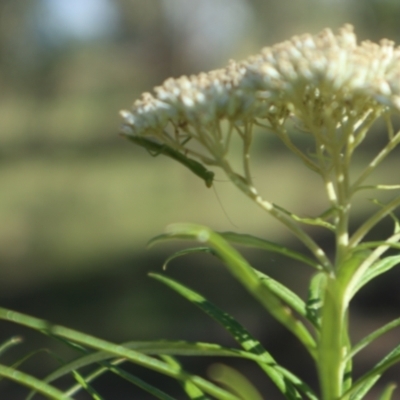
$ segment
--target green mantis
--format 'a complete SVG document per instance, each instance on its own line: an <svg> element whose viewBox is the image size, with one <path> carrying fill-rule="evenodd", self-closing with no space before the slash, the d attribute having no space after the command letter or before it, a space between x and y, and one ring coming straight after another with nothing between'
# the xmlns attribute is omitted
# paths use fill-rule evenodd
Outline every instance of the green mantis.
<svg viewBox="0 0 400 400"><path fill-rule="evenodd" d="M143 147L151 153L159 154L163 154L179 162L185 166L204 181L207 187L210 188L212 185L214 177L214 173L208 170L200 163L182 154L168 145L162 144L157 143L147 138L132 135L124 133L120 134L139 146Z"/></svg>

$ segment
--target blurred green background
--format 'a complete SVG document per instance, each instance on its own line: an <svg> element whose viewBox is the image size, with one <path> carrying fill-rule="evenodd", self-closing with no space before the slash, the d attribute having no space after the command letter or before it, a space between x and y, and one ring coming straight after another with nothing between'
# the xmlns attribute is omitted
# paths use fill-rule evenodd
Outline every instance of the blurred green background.
<svg viewBox="0 0 400 400"><path fill-rule="evenodd" d="M233 344L218 326L145 275L151 270L160 271L164 259L178 247L171 245L145 251L147 240L163 231L169 223L183 221L205 224L217 230L236 230L297 246L283 229L238 193L218 170L214 191L180 165L164 157L151 158L143 149L135 147L118 136L120 121L118 110L128 107L143 91L149 91L168 77L196 73L225 66L230 58L240 59L257 52L260 48L305 32L316 33L328 26L335 30L346 22L353 23L359 38L377 40L386 37L399 42L400 3L396 0L98 0L1 0L0 5L0 240L0 298L3 305L116 341L156 339L160 338L216 341L226 344ZM305 355L297 344L270 319L215 261L204 255L176 261L167 272L207 295L220 306L231 312L270 348L282 363L288 362L300 376L315 381L315 373L300 357ZM254 154L255 179L265 197L300 214L309 215L325 208L319 180L271 139L259 137ZM355 303L355 337L360 337L377 325L398 314L400 297L394 274L380 281L384 288L367 289ZM304 295L311 272L302 267L289 265L277 256L245 251L251 261ZM2 323L0 339L4 340L15 334L22 334L26 342L9 355L10 361L34 348L49 346L46 340L17 326ZM26 369L42 375L56 365L52 357L41 353L26 363ZM394 334L369 355L360 355L361 372L399 338ZM106 378L101 383L109 398L124 399L124 386ZM270 399L279 398L271 385L261 380L252 366L245 364L249 375L254 376L261 391ZM399 162L393 157L380 174L386 184L398 178ZM8 382L0 382L0 398L21 399L23 391ZM204 375L210 360L196 360L185 364ZM331 238L316 230L319 241L329 249ZM361 203L354 213L359 219L368 205ZM387 374L387 379L397 379L398 370ZM136 399L148 399L145 394L136 394ZM380 142L371 140L370 147L375 148ZM65 350L53 344L59 353Z"/></svg>

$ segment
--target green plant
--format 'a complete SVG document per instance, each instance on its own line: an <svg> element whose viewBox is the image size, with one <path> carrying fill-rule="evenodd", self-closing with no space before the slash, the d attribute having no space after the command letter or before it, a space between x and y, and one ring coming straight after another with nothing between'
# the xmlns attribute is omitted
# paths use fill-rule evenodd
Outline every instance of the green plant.
<svg viewBox="0 0 400 400"><path fill-rule="evenodd" d="M170 79L155 89L155 96L147 94L134 104L131 111L121 111L125 122L124 133L128 138L145 137L172 148L184 155L194 157L204 164L219 167L238 188L270 215L285 225L309 250L313 260L303 260L318 271L310 284L310 296L305 302L279 283L252 268L228 243L234 237L236 243L266 248L299 259L300 255L286 248L244 235L218 234L206 228L192 225L174 225L166 235L156 239L185 238L197 240L209 246L231 272L268 311L300 340L317 365L323 399L360 399L386 367L398 361L396 350L364 377L352 384L351 377L351 360L355 353L377 336L373 335L355 347L351 344L348 331L348 312L350 301L360 288L375 277L389 270L400 261L399 256L382 257L389 248L397 248L400 237L397 218L391 213L400 205L400 196L385 204L375 201L379 209L351 234L349 230L350 211L356 194L363 190L398 190L399 186L365 185L366 180L382 161L399 143L400 133L395 134L390 115L398 113L399 101L399 52L391 41L385 40L378 45L367 41L358 45L351 26L345 26L336 37L328 29L316 36L305 35L263 50L260 54L239 63L231 61L227 68L188 78ZM276 135L309 169L320 175L330 206L322 215L304 219L262 198L252 180L250 152L253 135L265 133ZM387 143L354 180L350 178L353 155L371 131L372 125L379 119L383 119L387 127ZM331 231L335 239L335 254L333 262L301 225L312 224ZM393 234L383 241L365 242L366 234L389 214L394 222ZM240 138L242 149L242 169L236 170L230 161L233 136ZM287 398L299 398L301 390L282 373L277 373L285 383L280 388ZM313 154L308 153L295 144L294 135L307 135L313 145ZM394 322L381 330L380 335L398 324ZM289 129L289 123L294 121L296 129Z"/></svg>
<svg viewBox="0 0 400 400"><path fill-rule="evenodd" d="M322 393L317 394L304 382L284 367L235 319L189 288L163 275L150 274L193 303L218 322L236 339L241 348L227 348L217 344L161 341L153 342L134 342L118 345L8 310L0 309L0 318L22 324L63 340L84 354L41 381L22 375L14 368L0 365L0 375L13 379L56 399L70 399L77 390L84 388L96 399L101 398L90 383L107 371L111 371L148 391L160 399L172 399L165 393L123 370L123 363L131 362L178 379L189 399L256 400L263 398L245 378L226 366L215 367L213 375L220 385L185 371L174 357L184 355L239 357L255 361L286 399L361 400L386 370L400 360L400 344L368 372L356 380L352 380L352 357L379 337L400 325L399 317L353 345L349 333L349 306L352 299L362 287L400 262L400 256L386 254L389 249L398 249L400 236L399 222L394 213L400 204L400 195L387 202L372 200L377 208L353 233L348 229L355 195L363 191L399 190L400 185L365 184L367 179L400 142L400 132L396 133L391 119L400 109L400 50L389 41L357 43L351 26L346 25L336 36L328 29L315 36L305 35L263 50L260 54L238 63L231 61L227 68L195 76L170 79L155 89L155 95L146 94L132 106L132 110L120 112L125 122L121 134L155 154L164 154L184 165L211 186L214 176L204 165L222 169L233 184L267 213L282 223L306 248L309 254L303 254L281 245L251 235L228 232L218 233L206 227L192 224L172 224L166 233L153 239L150 244L176 239L191 239L202 245L176 253L168 260L190 253L207 251L219 259L239 282L261 303L263 307L300 341L316 365ZM266 133L276 136L308 168L320 176L330 207L319 216L303 218L263 198L253 182L250 157L253 136ZM279 282L252 267L232 245L241 245L279 253L309 266L316 271L310 282L308 297L303 299ZM381 119L387 128L387 140L382 149L367 162L355 178L351 177L353 156L366 137L373 134L373 125ZM303 226L311 225L330 231L335 240L335 253L332 261ZM393 220L393 232L383 240L369 241L365 238L386 216ZM63 393L51 385L52 380L71 372L78 384ZM239 170L232 161L232 142L238 139L241 144L242 163ZM313 152L305 151L295 142L301 134L313 145ZM379 399L390 400L395 384L386 387ZM98 367L85 377L78 369L94 363ZM7 350L15 342L7 342L0 350Z"/></svg>

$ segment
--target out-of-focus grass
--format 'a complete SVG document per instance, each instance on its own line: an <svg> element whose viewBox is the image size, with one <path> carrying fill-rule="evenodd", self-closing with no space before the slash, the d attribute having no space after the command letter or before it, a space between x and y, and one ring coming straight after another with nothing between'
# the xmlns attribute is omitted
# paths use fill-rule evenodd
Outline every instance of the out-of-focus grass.
<svg viewBox="0 0 400 400"><path fill-rule="evenodd" d="M32 144L36 145L41 144L48 146L69 146L73 145L78 146L90 143L94 145L101 143L105 140L112 141L113 133L117 132L120 121L118 110L124 105L129 106L133 94L126 95L110 93L110 95L97 97L93 94L83 97L76 95L72 95L40 102L24 97L8 97L0 100L0 129L2 133L0 137L1 153L14 152L20 148L25 148Z"/></svg>

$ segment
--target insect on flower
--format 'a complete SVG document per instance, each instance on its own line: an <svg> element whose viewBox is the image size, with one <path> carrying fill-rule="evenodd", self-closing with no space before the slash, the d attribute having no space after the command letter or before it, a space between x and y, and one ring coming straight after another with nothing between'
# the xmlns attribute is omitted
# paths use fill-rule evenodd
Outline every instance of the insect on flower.
<svg viewBox="0 0 400 400"><path fill-rule="evenodd" d="M196 175L202 179L203 179L207 187L210 188L212 185L215 174L211 171L207 170L201 163L193 159L188 157L169 146L165 144L161 144L154 141L150 139L143 137L136 136L132 134L126 132L122 132L121 135L136 144L146 149L152 156L156 156L160 154L163 154L179 162L190 170Z"/></svg>

